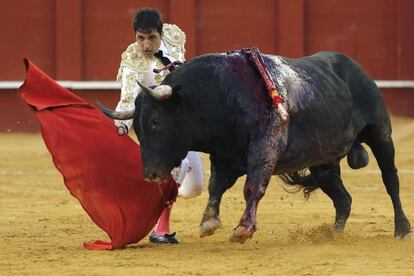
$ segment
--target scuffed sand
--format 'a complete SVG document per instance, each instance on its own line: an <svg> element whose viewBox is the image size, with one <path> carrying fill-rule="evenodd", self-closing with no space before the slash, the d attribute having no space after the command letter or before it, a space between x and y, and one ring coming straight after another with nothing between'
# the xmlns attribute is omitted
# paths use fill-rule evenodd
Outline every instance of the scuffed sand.
<svg viewBox="0 0 414 276"><path fill-rule="evenodd" d="M300 193L292 194L284 191L276 177L272 181L258 209L258 230L252 239L242 245L232 243L227 240L245 208L242 192L244 178L240 179L232 189L224 195L221 210L223 226L214 236L199 238L198 227L207 199L207 190L198 198L187 200L179 199L174 207L172 218L173 230L177 232L182 244L162 246L152 245L146 239L123 250L107 251L87 251L82 246L83 241L100 239L107 240L106 234L90 220L75 198L71 197L65 187L61 176L54 167L49 154L39 134L0 134L0 237L2 250L0 250L0 275L207 275L239 275L243 274L266 275L408 275L414 273L414 240L394 240L393 235L393 212L391 202L381 181L380 173L372 156L368 167L354 172L343 162L342 166L344 182L353 199L353 209L344 235L338 235L332 232L331 225L334 219L334 211L331 200L319 190L306 202ZM414 119L393 118L394 139L396 143L397 163L400 172L401 196L406 214L414 224ZM207 173L209 165L208 157L204 156Z"/></svg>

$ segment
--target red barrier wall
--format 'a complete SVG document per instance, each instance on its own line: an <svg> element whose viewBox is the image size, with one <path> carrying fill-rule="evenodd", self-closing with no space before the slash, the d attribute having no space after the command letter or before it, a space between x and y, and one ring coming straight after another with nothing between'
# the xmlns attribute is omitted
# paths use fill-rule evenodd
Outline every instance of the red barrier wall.
<svg viewBox="0 0 414 276"><path fill-rule="evenodd" d="M275 53L292 57L307 55L322 50L336 50L349 55L358 61L374 79L414 79L414 1L406 0L249 0L118 0L30 0L20 1L0 0L0 81L13 80L21 80L25 77L22 58L28 57L54 79L63 80L115 80L121 53L134 38L131 23L132 16L137 7L151 6L160 10L166 22L176 23L187 33L187 58L206 53L256 46L264 53ZM0 90L0 103L4 108L0 110L0 131L11 127L3 122L9 121L9 116L19 117L19 113L13 113L19 106L12 107L9 92ZM394 101L401 105L401 101L394 94L387 97L389 106ZM407 90L402 95L410 98L414 91ZM115 102L117 93L113 92L111 100ZM87 97L88 92L79 92Z"/></svg>
<svg viewBox="0 0 414 276"><path fill-rule="evenodd" d="M55 79L66 80L114 80L120 59L120 54L134 38L131 25L131 19L136 7L151 6L160 10L166 22L177 23L187 34L187 58L206 53L256 46L263 52L280 54L295 57L306 55L322 50L336 50L349 55L359 61L375 79L414 79L414 37L412 33L414 26L414 1L406 0L258 0L229 0L225 1L209 0L147 0L29 0L21 1L0 0L0 52L2 53L0 65L0 80L19 80L24 78L21 62L22 57L29 57Z"/></svg>

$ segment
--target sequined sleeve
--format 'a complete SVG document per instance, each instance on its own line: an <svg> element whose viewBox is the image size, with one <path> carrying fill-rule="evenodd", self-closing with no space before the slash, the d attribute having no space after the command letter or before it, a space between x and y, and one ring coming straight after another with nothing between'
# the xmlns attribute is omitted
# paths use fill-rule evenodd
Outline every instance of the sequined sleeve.
<svg viewBox="0 0 414 276"><path fill-rule="evenodd" d="M123 53L122 52L120 65L117 76L117 81L120 82L121 86L120 100L117 105L115 111L124 111L132 109L135 107L134 104L136 97L140 91L140 87L137 83L137 80L143 82L144 77L148 69L148 65L150 61L144 57L141 51L140 52L137 43L131 43ZM115 125L119 126L122 123L126 125L130 129L132 125L132 119L130 120L115 120Z"/></svg>
<svg viewBox="0 0 414 276"><path fill-rule="evenodd" d="M137 83L137 80L142 82L144 78L144 73L140 73L127 67L121 66L119 70L118 76L117 80L121 83L121 89L120 100L117 105L115 111L124 111L132 109L136 107L134 105L135 99L140 92L140 88ZM132 119L128 120L115 120L115 125L119 126L122 123L126 125L130 129L132 125Z"/></svg>
<svg viewBox="0 0 414 276"><path fill-rule="evenodd" d="M169 51L169 55L171 55L175 60L183 62L185 61L185 50L186 36L184 32L177 26L173 24L164 24L163 27L163 40L167 47Z"/></svg>

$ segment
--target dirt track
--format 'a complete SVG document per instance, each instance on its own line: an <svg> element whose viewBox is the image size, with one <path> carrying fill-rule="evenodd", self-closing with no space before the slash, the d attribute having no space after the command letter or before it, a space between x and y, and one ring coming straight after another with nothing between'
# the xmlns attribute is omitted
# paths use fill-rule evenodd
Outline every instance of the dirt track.
<svg viewBox="0 0 414 276"><path fill-rule="evenodd" d="M63 183L63 179L54 167L49 154L40 136L35 134L0 134L0 237L2 248L0 252L0 275L172 275L238 275L242 274L273 275L414 275L414 240L393 240L393 212L391 202L382 183L379 172L372 156L368 167L357 171L351 171L343 161L342 168L344 181L353 198L353 208L344 236L336 236L329 230L334 218L334 210L331 202L321 191L317 191L308 201L303 200L302 194L289 194L282 189L277 178L273 178L266 195L259 205L258 216L258 230L252 239L243 245L230 243L228 239L232 230L236 226L244 207L242 192L244 177L224 196L221 211L223 226L214 236L199 239L198 227L207 198L207 190L199 198L188 200L179 199L173 211L173 227L183 244L176 246L157 246L149 244L146 239L123 250L107 251L89 251L82 248L82 241L101 239L107 240L106 234L91 221L75 199L70 196ZM406 215L414 222L414 119L393 118L394 139L396 143L397 163L400 172L401 196ZM208 172L208 162L205 155L206 167Z"/></svg>

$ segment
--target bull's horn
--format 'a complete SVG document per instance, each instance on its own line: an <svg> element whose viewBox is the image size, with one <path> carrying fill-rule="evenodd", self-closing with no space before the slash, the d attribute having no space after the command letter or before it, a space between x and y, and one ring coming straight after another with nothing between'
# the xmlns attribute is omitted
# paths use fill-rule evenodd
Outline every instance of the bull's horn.
<svg viewBox="0 0 414 276"><path fill-rule="evenodd" d="M99 102L97 100L97 107L107 116L114 119L123 120L132 119L135 111L135 109L124 111L114 111L110 109L107 108Z"/></svg>
<svg viewBox="0 0 414 276"><path fill-rule="evenodd" d="M155 98L159 100L164 100L170 98L172 95L172 89L171 87L167 85L163 85L157 86L154 88L148 88L138 81L137 82L138 84L144 92L146 92L150 94Z"/></svg>

